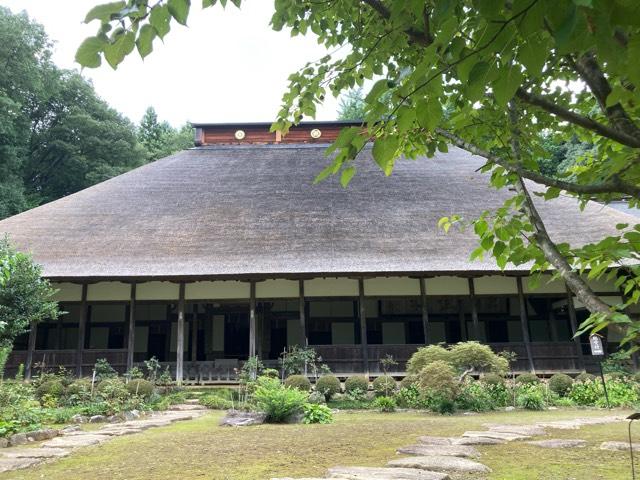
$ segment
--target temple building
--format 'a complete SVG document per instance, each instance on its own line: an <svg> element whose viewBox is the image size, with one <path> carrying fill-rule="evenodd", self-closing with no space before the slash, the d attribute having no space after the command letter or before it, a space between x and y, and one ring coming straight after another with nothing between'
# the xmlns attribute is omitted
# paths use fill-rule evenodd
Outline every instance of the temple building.
<svg viewBox="0 0 640 480"><path fill-rule="evenodd" d="M18 249L31 253L58 290L57 298L64 313L57 321L42 322L17 341L8 363L8 374L24 363L28 376L40 369L60 365L80 375L89 375L96 360L104 357L120 372L154 356L185 382L228 382L248 355L257 355L266 363L275 364L283 350L292 345L310 345L339 377L354 373L379 374L379 360L389 353L398 361L398 376L413 351L426 344L479 339L498 351L516 352L515 370L541 373L581 371L591 365L586 340L572 338L577 326L588 314L561 282L548 277L535 290L529 283L527 266L509 266L502 272L491 257L469 261L478 239L471 230L439 230L438 219L456 213L470 220L499 205L514 192L489 188L487 175L478 172L484 160L454 147L429 159L399 160L391 177L383 176L367 147L356 160L357 174L346 190L333 178L313 185L314 178L328 163L325 150L345 122L307 122L293 128L286 136L270 132L268 123L196 125L195 147L149 164L66 197L0 221L0 235L6 235ZM615 224L637 220L628 214L591 202L582 213L573 199L563 196L538 205L553 240L579 245L616 233ZM620 292L611 284L592 281L592 287L610 303L620 303ZM615 348L617 339L612 332L608 338L609 348Z"/></svg>

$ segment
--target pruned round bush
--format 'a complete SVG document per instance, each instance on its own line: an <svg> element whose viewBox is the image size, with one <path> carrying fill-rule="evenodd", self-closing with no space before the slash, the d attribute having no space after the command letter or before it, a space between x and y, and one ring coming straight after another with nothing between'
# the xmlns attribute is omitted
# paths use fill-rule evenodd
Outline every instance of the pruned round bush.
<svg viewBox="0 0 640 480"><path fill-rule="evenodd" d="M211 409L222 410L226 410L232 408L232 402L229 400L215 394L208 394L203 396L199 399L199 403L204 406Z"/></svg>
<svg viewBox="0 0 640 480"><path fill-rule="evenodd" d="M494 353L492 349L487 345L481 344L475 341L459 342L449 349L449 358L448 363L452 364L456 369L462 372L469 370L481 372L490 372L500 374L504 374L508 371L509 365L508 361L503 357Z"/></svg>
<svg viewBox="0 0 640 480"><path fill-rule="evenodd" d="M126 386L119 378L115 377L111 378L106 378L99 383L96 390L103 399L109 401L124 401L130 396Z"/></svg>
<svg viewBox="0 0 640 480"><path fill-rule="evenodd" d="M400 382L400 388L403 389L411 387L417 384L418 380L417 375L413 374L411 375L406 375Z"/></svg>
<svg viewBox="0 0 640 480"><path fill-rule="evenodd" d="M62 397L65 391L64 387L62 383L59 379L51 379L45 381L39 385L36 389L36 395L38 399L42 399L46 395L58 399Z"/></svg>
<svg viewBox="0 0 640 480"><path fill-rule="evenodd" d="M305 392L309 392L311 389L311 384L309 380L306 376L302 375L291 375L285 379L284 385L288 387L293 388Z"/></svg>
<svg viewBox="0 0 640 480"><path fill-rule="evenodd" d="M505 381L503 377L497 374L493 373L488 373L479 378L481 379L480 380L483 384L493 386L504 385Z"/></svg>
<svg viewBox="0 0 640 480"><path fill-rule="evenodd" d="M148 398L153 394L154 390L154 385L149 381L142 379L134 379L129 382L126 387L128 391L131 395L138 395L139 397Z"/></svg>
<svg viewBox="0 0 640 480"><path fill-rule="evenodd" d="M448 350L441 345L430 345L420 348L414 353L408 361L406 368L407 374L418 374L424 367L433 362L438 361L449 363L451 355L449 350Z"/></svg>
<svg viewBox="0 0 640 480"><path fill-rule="evenodd" d="M313 404L325 404L326 402L325 395L322 393L318 391L314 391L309 395L308 399L308 403Z"/></svg>
<svg viewBox="0 0 640 480"><path fill-rule="evenodd" d="M68 396L73 395L83 395L88 392L91 392L92 383L90 379L86 378L79 378L74 381L67 386L66 393Z"/></svg>
<svg viewBox="0 0 640 480"><path fill-rule="evenodd" d="M336 394L341 392L341 384L338 378L332 375L322 375L316 382L316 391L324 395L325 400L328 401Z"/></svg>
<svg viewBox="0 0 640 480"><path fill-rule="evenodd" d="M548 384L551 391L562 397L566 396L570 390L573 384L573 379L569 376L565 374L559 373L553 375L549 380Z"/></svg>
<svg viewBox="0 0 640 480"><path fill-rule="evenodd" d="M364 392L368 391L369 382L367 378L362 376L353 376L348 378L345 382L345 393L351 393L357 391Z"/></svg>
<svg viewBox="0 0 640 480"><path fill-rule="evenodd" d="M575 381L578 382L588 382L592 381L596 378L595 375L585 372L581 373L575 377Z"/></svg>
<svg viewBox="0 0 640 480"><path fill-rule="evenodd" d="M458 389L459 383L455 377L455 371L448 363L439 360L431 363L424 367L418 375L418 380L419 390L429 396L436 396L443 399L452 400L454 399Z"/></svg>
<svg viewBox="0 0 640 480"><path fill-rule="evenodd" d="M377 396L384 396L388 397L394 393L397 387L397 383L393 377L387 375L383 375L376 378L373 382L373 390Z"/></svg>
<svg viewBox="0 0 640 480"><path fill-rule="evenodd" d="M514 381L518 384L536 384L540 383L540 379L535 374L531 373L524 373L519 375L518 375Z"/></svg>

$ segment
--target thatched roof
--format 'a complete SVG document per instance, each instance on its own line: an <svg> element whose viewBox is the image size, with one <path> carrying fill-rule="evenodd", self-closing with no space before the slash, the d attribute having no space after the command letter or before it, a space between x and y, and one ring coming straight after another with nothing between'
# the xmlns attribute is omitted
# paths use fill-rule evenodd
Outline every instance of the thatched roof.
<svg viewBox="0 0 640 480"><path fill-rule="evenodd" d="M492 259L470 262L468 256L478 243L472 231L441 231L437 226L439 217L455 213L471 218L503 201L511 192L488 189L486 176L476 172L482 160L456 148L432 158L398 162L392 177L384 178L367 149L358 160L358 173L346 190L334 178L312 186L315 175L327 164L323 145L251 145L206 147L188 150L155 162L82 191L0 222L0 234L7 234L20 249L31 252L50 278L105 277L217 278L295 276L301 274L396 274L497 271ZM554 239L579 244L615 232L615 223L634 221L632 216L592 203L581 214L574 200L562 197L550 202L540 202L540 210Z"/></svg>

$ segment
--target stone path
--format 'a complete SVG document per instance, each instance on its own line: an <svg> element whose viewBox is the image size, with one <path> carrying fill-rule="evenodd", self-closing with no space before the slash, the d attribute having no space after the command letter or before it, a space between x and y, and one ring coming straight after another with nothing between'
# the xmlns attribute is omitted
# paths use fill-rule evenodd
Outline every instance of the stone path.
<svg viewBox="0 0 640 480"><path fill-rule="evenodd" d="M174 422L193 419L202 416L206 409L198 405L187 404L174 406L169 410L155 413L137 420L132 420L114 424L109 424L94 431L84 431L74 428L60 430L61 435L36 445L6 448L0 449L0 473L28 467L47 461L52 461L70 454L76 449L88 446L101 444L119 436L139 433L149 428L167 426Z"/></svg>
<svg viewBox="0 0 640 480"><path fill-rule="evenodd" d="M329 469L324 479L377 480L449 480L449 475L475 473L480 474L490 473L491 469L477 460L481 453L473 445L494 445L508 442L528 440L525 443L544 448L578 448L585 447L587 442L581 439L557 439L529 440L533 437L547 435L546 429L579 429L583 426L613 423L625 420L621 415L602 417L577 418L571 420L540 422L531 425L517 424L484 424L487 430L470 431L464 432L461 437L423 436L418 438L418 444L398 448L397 453L413 455L392 460L383 468L363 467L335 467ZM600 448L607 450L628 450L629 446L623 442L603 442ZM324 480L320 478L310 478L294 479L284 477L271 480ZM640 449L640 443L633 446Z"/></svg>

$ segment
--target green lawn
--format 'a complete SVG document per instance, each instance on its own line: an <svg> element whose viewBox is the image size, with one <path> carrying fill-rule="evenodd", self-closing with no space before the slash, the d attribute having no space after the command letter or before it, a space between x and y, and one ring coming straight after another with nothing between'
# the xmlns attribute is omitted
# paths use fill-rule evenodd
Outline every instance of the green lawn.
<svg viewBox="0 0 640 480"><path fill-rule="evenodd" d="M481 424L487 422L524 423L608 414L597 410L560 410L543 412L498 412L468 416L459 415L446 417L420 413L381 414L376 412L340 413L332 425L268 425L232 429L217 426L222 413L212 413L199 419L116 439L102 446L85 448L60 461L30 469L0 475L0 479L90 480L229 479L266 479L276 476L322 476L327 468L336 465L356 465L381 466L395 456L395 448L413 443L418 435L460 435L465 430L482 429ZM494 470L488 479L512 480L519 479L630 479L629 457L627 453L602 451L598 447L603 440L626 440L626 424L584 427L579 430L552 430L552 438L582 438L590 443L585 449L543 449L516 442L503 445L479 447L483 454L480 460ZM619 415L627 412L615 411Z"/></svg>

